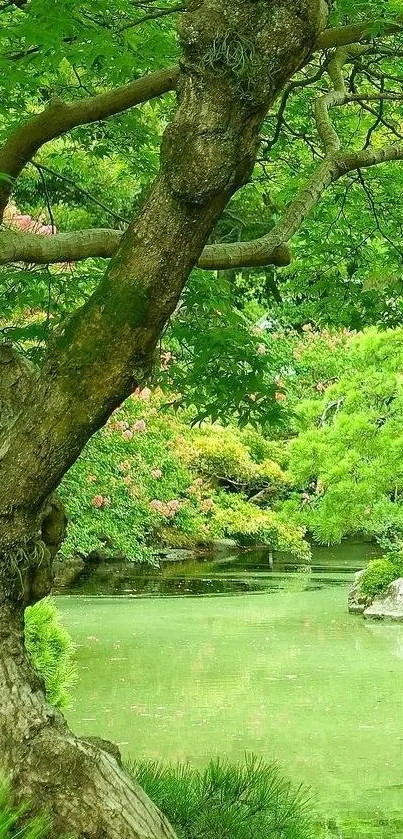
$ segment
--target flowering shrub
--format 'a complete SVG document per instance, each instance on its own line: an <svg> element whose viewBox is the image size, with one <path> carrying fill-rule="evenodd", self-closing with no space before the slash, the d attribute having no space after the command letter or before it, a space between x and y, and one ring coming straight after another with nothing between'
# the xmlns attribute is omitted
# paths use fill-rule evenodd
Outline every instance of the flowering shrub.
<svg viewBox="0 0 403 839"><path fill-rule="evenodd" d="M107 425L90 440L80 458L64 479L61 490L69 515L68 536L63 548L66 553L99 551L123 555L134 560L149 560L155 547L207 545L217 538L233 537L241 544L265 543L306 556L307 547L303 540L303 528L287 525L274 511L265 511L248 501L245 493L252 495L264 488L271 496L280 493L285 484L284 471L275 458L282 446L268 442L256 432L206 425L201 429L192 429L186 421L188 417L163 408L162 394L144 394L144 389L136 391L123 407L114 412Z"/></svg>
<svg viewBox="0 0 403 839"><path fill-rule="evenodd" d="M267 455L271 449L262 444L258 453L248 446L248 435L235 429L208 426L202 431L194 435L193 448L188 453L189 462L216 485L230 486L251 494L260 490L268 490L272 493L279 493L286 484L286 476L279 463Z"/></svg>

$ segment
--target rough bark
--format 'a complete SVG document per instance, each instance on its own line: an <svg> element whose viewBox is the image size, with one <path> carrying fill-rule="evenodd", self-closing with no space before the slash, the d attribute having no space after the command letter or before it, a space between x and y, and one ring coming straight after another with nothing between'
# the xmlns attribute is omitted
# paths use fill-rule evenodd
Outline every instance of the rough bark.
<svg viewBox="0 0 403 839"><path fill-rule="evenodd" d="M161 839L174 833L141 791L130 784L111 755L71 735L60 715L46 705L41 686L26 659L21 640L23 607L47 593L52 576L52 556L64 526L62 514L51 494L92 433L103 424L112 411L148 373L159 336L176 305L184 285L229 197L249 178L257 154L259 131L265 114L286 81L306 60L324 25L322 2L315 0L189 0L189 12L181 17L180 30L183 54L178 85L178 110L162 141L160 173L141 212L128 229L100 285L85 306L64 323L50 345L47 359L41 369L34 369L19 359L11 347L0 347L0 476L2 491L0 498L0 681L0 749L18 795L30 795L35 810L47 803L55 820L55 829L93 839ZM242 72L233 58L244 50Z"/></svg>

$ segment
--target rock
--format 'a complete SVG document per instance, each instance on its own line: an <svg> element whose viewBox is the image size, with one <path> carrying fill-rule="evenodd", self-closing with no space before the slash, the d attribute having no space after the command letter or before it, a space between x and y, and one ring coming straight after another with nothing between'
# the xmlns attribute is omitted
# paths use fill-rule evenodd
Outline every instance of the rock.
<svg viewBox="0 0 403 839"><path fill-rule="evenodd" d="M167 552L160 556L160 562L182 562L192 560L199 558L199 554L195 551L190 550L186 549L174 549Z"/></svg>
<svg viewBox="0 0 403 839"><path fill-rule="evenodd" d="M365 609L364 614L364 618L374 620L382 620L399 621L403 622L403 578L401 577L391 583L383 594L374 598L372 604Z"/></svg>
<svg viewBox="0 0 403 839"><path fill-rule="evenodd" d="M361 592L360 581L364 571L362 570L355 573L353 585L348 595L348 611L351 613L358 613L362 614L366 608L371 604L371 598L367 595L365 595Z"/></svg>
<svg viewBox="0 0 403 839"><path fill-rule="evenodd" d="M239 547L237 542L233 539L227 538L223 538L221 539L216 539L211 542L211 549L215 551L223 551L232 550Z"/></svg>
<svg viewBox="0 0 403 839"><path fill-rule="evenodd" d="M71 557L62 559L58 558L55 560L54 567L55 576L53 585L57 589L61 587L69 586L79 575L85 566L85 560L81 557L76 555Z"/></svg>

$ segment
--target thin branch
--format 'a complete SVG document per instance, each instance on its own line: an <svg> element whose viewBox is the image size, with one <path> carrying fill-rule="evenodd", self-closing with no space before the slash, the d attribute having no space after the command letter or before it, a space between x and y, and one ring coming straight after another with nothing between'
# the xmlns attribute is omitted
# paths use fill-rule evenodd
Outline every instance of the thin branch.
<svg viewBox="0 0 403 839"><path fill-rule="evenodd" d="M383 239L388 242L399 255L401 259L403 255L403 252L384 230L379 219L379 217L374 197L371 190L365 181L362 173L359 169L356 175L358 175L358 179L366 196L375 220L376 226Z"/></svg>
<svg viewBox="0 0 403 839"><path fill-rule="evenodd" d="M65 102L59 99L54 99L46 110L36 115L13 133L0 150L0 172L7 174L12 178L17 178L25 166L43 145L78 126L99 121L122 112L174 89L178 78L178 68L174 68L158 71L134 81L127 85L90 97L71 102ZM0 214L4 211L13 187L5 180L0 183Z"/></svg>
<svg viewBox="0 0 403 839"><path fill-rule="evenodd" d="M282 127L284 124L284 116L290 95L297 89L304 88L313 84L322 78L327 66L328 61L325 61L314 75L307 78L291 81L284 91L277 114L276 127L273 136L270 140L265 140L266 151L270 151L280 137Z"/></svg>
<svg viewBox="0 0 403 839"><path fill-rule="evenodd" d="M172 6L170 9L161 9L153 11L134 21L127 23L116 30L117 34L124 32L133 28L141 25L148 21L154 20L162 17L171 15L175 13L183 12L187 11L186 7L182 5Z"/></svg>
<svg viewBox="0 0 403 839"><path fill-rule="evenodd" d="M46 180L44 173L39 166L33 163L32 165L36 168L40 176L43 188L48 212L51 225L51 230L53 236L56 230L52 208Z"/></svg>
<svg viewBox="0 0 403 839"><path fill-rule="evenodd" d="M35 161L30 161L30 165L32 165L39 171L46 172L68 184L76 191L85 196L93 203L101 208L112 217L121 222L128 224L129 220L109 208L109 207L94 196L87 190L80 186L73 180L68 177L49 167L38 163Z"/></svg>

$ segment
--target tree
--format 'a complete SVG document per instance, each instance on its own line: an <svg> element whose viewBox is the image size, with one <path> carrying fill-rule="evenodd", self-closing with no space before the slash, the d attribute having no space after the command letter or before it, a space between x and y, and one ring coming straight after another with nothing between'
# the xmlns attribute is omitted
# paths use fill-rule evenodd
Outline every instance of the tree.
<svg viewBox="0 0 403 839"><path fill-rule="evenodd" d="M399 51L399 20L372 14L380 4L358 3L356 22L327 29L327 6L319 0L189 0L185 7L121 2L112 11L104 0L88 3L11 0L0 8L10 24L2 38L2 63L10 77L21 60L32 85L25 120L18 125L16 110L24 85L18 73L5 92L4 142L0 150L0 210L5 211L17 179L43 145L82 125L94 124L175 89L178 105L162 137L159 174L126 231L96 229L44 235L18 231L4 223L0 231L0 263L48 264L97 257L113 257L89 299L52 332L44 358L37 365L18 354L12 344L1 344L0 497L0 751L17 795L29 797L35 810L47 805L54 818L54 831L89 837L159 839L175 835L167 822L108 752L72 735L59 713L46 704L43 687L26 656L23 641L23 609L46 595L51 587L53 558L64 535L64 511L54 494L61 479L94 431L103 425L113 410L148 376L158 340L179 299L193 266L213 270L288 264L290 240L329 186L350 173L403 157L403 143L386 141L388 127L376 144L343 150L329 110L351 104L399 102L402 95L389 87L394 74L383 69L382 58ZM208 241L230 198L252 177L266 115L281 91L280 122L292 90L309 86L313 80L306 68L320 56L314 77L330 86L315 99L316 126L322 147L320 163L269 232L253 241L216 244ZM110 90L98 54L128 31L150 19L163 18L176 11L179 15L180 62L176 67L158 70ZM75 100L52 99L42 110L33 91L39 75L29 62L43 60L43 78L72 48L92 56L96 91L84 96L81 84ZM365 61L378 63L384 83L376 93L365 75ZM365 78L358 92L347 89L345 73L352 68ZM337 3L334 24L348 18L349 4ZM133 44L125 41L125 69L128 77L133 56ZM55 37L58 45L53 58L50 45Z"/></svg>

